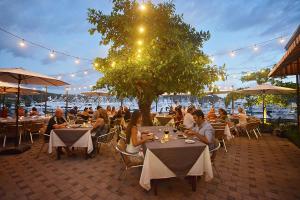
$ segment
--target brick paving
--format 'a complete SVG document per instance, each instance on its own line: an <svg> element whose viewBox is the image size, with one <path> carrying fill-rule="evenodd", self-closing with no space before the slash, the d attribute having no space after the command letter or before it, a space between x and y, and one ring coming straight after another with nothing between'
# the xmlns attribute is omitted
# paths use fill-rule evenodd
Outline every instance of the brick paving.
<svg viewBox="0 0 300 200"><path fill-rule="evenodd" d="M300 199L299 187L300 183L300 149L285 139L279 138L266 134L258 141L248 139L244 137L235 138L228 146L229 153L225 153L223 149L219 150L216 160L216 167L219 173L211 182L206 182L202 179L197 183L197 192L192 192L191 187L186 180L174 179L165 180L159 184L157 197L152 191L146 192L139 185L140 169L135 169L127 173L126 178L118 179L122 165L117 154L113 153L111 148L105 147L101 149L101 154L93 159L84 160L83 152L79 151L75 157L62 156L62 160L55 160L55 155L48 155L44 153L37 159L35 158L41 144L36 141L31 150L19 155L0 157L0 200L12 199L10 200L34 199L113 199L120 199L124 200L135 199L170 199L174 200L181 199L225 199L229 200L240 199L283 199L287 200Z"/></svg>

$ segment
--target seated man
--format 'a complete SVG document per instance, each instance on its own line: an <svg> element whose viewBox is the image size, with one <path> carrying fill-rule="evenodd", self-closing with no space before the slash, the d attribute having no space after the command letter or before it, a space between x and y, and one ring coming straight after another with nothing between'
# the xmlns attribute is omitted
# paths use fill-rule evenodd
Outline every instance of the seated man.
<svg viewBox="0 0 300 200"><path fill-rule="evenodd" d="M51 117L48 123L47 128L45 132L45 134L50 135L51 131L54 129L58 129L65 128L67 125L66 121L63 117L63 110L59 108L57 108L53 117ZM45 142L48 143L49 141L49 137L44 137ZM61 148L58 147L57 151L61 151ZM68 153L70 152L68 148L65 148Z"/></svg>
<svg viewBox="0 0 300 200"><path fill-rule="evenodd" d="M209 123L205 120L203 112L200 110L195 110L192 114L195 122L195 126L193 129L185 131L185 134L189 136L195 136L202 142L208 145L210 150L212 150L214 147L214 130L210 123Z"/></svg>

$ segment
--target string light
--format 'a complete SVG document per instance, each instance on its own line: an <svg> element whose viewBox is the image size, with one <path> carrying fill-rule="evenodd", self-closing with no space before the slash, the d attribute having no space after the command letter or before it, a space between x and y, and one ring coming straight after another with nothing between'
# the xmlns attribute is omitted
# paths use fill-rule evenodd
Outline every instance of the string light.
<svg viewBox="0 0 300 200"><path fill-rule="evenodd" d="M88 71L84 71L84 74L87 75L88 73Z"/></svg>
<svg viewBox="0 0 300 200"><path fill-rule="evenodd" d="M23 48L24 47L26 46L25 40L24 39L19 42L19 46Z"/></svg>
<svg viewBox="0 0 300 200"><path fill-rule="evenodd" d="M140 47L143 43L143 41L142 40L138 40L137 43Z"/></svg>
<svg viewBox="0 0 300 200"><path fill-rule="evenodd" d="M253 48L254 51L258 51L258 49L259 49L257 45L254 45Z"/></svg>
<svg viewBox="0 0 300 200"><path fill-rule="evenodd" d="M144 27L140 26L138 30L140 34L141 33L144 33L145 30Z"/></svg>
<svg viewBox="0 0 300 200"><path fill-rule="evenodd" d="M74 62L76 63L74 64L79 64L80 62L79 58L76 58Z"/></svg>
<svg viewBox="0 0 300 200"><path fill-rule="evenodd" d="M145 11L146 10L146 6L144 4L140 4L139 8L141 11Z"/></svg>
<svg viewBox="0 0 300 200"><path fill-rule="evenodd" d="M55 58L55 54L54 51L51 51L49 54L50 59L51 58Z"/></svg>
<svg viewBox="0 0 300 200"><path fill-rule="evenodd" d="M279 42L281 44L283 44L285 41L284 37L280 37Z"/></svg>
<svg viewBox="0 0 300 200"><path fill-rule="evenodd" d="M75 77L75 74L74 73L69 76L74 77Z"/></svg>
<svg viewBox="0 0 300 200"><path fill-rule="evenodd" d="M231 57L235 57L236 55L235 51L231 51L230 54Z"/></svg>

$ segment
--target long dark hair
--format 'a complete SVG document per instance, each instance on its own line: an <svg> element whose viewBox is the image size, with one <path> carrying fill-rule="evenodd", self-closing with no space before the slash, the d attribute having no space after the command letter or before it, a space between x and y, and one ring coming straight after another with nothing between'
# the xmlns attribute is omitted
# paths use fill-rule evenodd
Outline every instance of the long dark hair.
<svg viewBox="0 0 300 200"><path fill-rule="evenodd" d="M138 120L141 116L141 112L138 110L136 110L132 113L131 118L129 124L127 125L126 132L126 143L128 144L130 143L131 135L131 131L132 127L137 125L137 122Z"/></svg>

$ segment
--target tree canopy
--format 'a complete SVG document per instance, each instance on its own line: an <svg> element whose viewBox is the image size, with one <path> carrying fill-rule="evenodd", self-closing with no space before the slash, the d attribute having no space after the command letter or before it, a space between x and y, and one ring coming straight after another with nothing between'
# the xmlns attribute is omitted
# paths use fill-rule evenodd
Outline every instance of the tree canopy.
<svg viewBox="0 0 300 200"><path fill-rule="evenodd" d="M101 11L97 11L94 9L88 9L88 21L94 26L89 30L90 34L100 33L101 37L100 41L100 45L110 45L108 55L104 58L99 57L95 59L94 64L96 69L101 72L104 76L98 80L96 87L100 88L106 87L113 93L120 97L137 97L142 112L150 112L150 108L152 101L160 95L166 92L171 93L186 93L190 91L191 95L200 96L205 88L213 89L213 83L221 78L224 78L224 67L219 67L212 65L208 56L202 51L203 43L211 37L209 31L198 31L190 25L184 22L183 16L175 13L175 5L171 2L160 3L156 5L150 2L144 4L140 4L136 1L124 0L113 0L113 8L111 14L105 14Z"/></svg>

